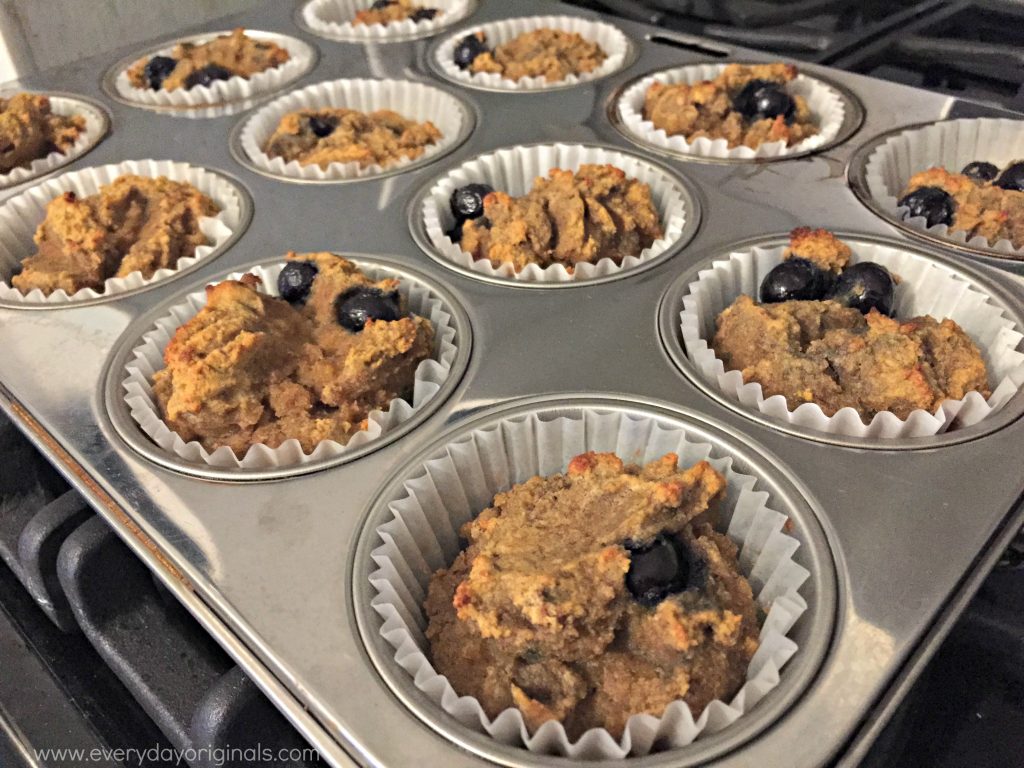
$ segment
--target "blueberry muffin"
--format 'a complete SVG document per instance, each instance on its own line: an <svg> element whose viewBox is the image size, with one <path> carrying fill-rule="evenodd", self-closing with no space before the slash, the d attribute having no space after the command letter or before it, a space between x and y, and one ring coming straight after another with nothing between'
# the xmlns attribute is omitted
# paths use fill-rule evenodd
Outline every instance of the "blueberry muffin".
<svg viewBox="0 0 1024 768"><path fill-rule="evenodd" d="M281 158L286 162L295 161L302 165L317 165L325 170L333 162L346 163L355 162L364 167L375 164L386 167L404 159L413 160L422 156L427 147L436 144L443 136L431 121L418 122L408 119L391 110L379 110L369 113L343 108L326 108L317 110L305 109L284 115L262 150L272 158Z"/></svg>
<svg viewBox="0 0 1024 768"><path fill-rule="evenodd" d="M670 136L679 135L692 142L700 138L725 139L730 149L742 146L756 149L764 143L782 141L791 146L817 134L819 130L804 99L800 96L789 92L785 86L799 75L795 66L780 63L756 65L728 64L717 78L690 84L686 83L666 84L655 80L645 93L642 116Z"/></svg>
<svg viewBox="0 0 1024 768"><path fill-rule="evenodd" d="M348 260L330 253L290 254L279 278L280 299L260 291L260 280L253 275L207 287L207 304L177 331L164 352L165 367L154 376L154 392L162 418L184 441L198 440L208 452L226 446L242 457L256 443L276 448L288 439L297 439L307 454L325 439L343 443L366 426L370 412L385 408L397 397L411 399L417 365L431 356L435 330L428 319L410 314L395 279L373 281Z"/></svg>
<svg viewBox="0 0 1024 768"><path fill-rule="evenodd" d="M70 191L48 203L45 217L34 236L38 251L22 261L20 273L12 278L12 286L25 293L37 288L47 295L59 289L71 294L86 288L102 292L105 280L138 272L148 279L159 269L174 269L181 258L194 255L195 249L210 242L199 226L199 218L215 216L220 210L216 203L190 184L161 177L153 178L124 174L95 194L82 198Z"/></svg>
<svg viewBox="0 0 1024 768"><path fill-rule="evenodd" d="M647 184L628 177L623 171L611 165L584 164L576 171L553 168L546 177L538 177L527 195L514 197L483 184L471 184L455 190L449 203L457 225L448 235L476 259L486 259L496 268L508 262L518 271L533 263L541 268L560 263L571 272L578 263L593 263L608 257L618 265L627 256L637 256L663 235L660 219Z"/></svg>
<svg viewBox="0 0 1024 768"><path fill-rule="evenodd" d="M204 43L179 43L173 50L171 56L159 55L137 61L127 70L128 79L135 88L170 91L210 85L216 81L238 76L247 79L256 74L282 65L291 58L287 50L270 41L254 39L246 35L241 27Z"/></svg>
<svg viewBox="0 0 1024 768"><path fill-rule="evenodd" d="M39 94L18 93L8 98L0 98L0 173L5 174L16 168L29 167L34 160L45 158L53 152L66 153L75 143L86 127L85 117L78 115L68 116L53 114L48 96Z"/></svg>
<svg viewBox="0 0 1024 768"><path fill-rule="evenodd" d="M980 236L992 243L1005 239L1010 241L1015 248L1024 248L1024 161L1014 161L1001 170L992 163L975 161L964 167L960 173L952 173L940 166L912 175L897 204L908 208L903 217L924 217L929 227L945 224L952 231L964 231L971 237Z"/></svg>
<svg viewBox="0 0 1024 768"><path fill-rule="evenodd" d="M492 50L487 47L486 35L482 32L468 35L456 44L453 56L457 66L472 73L495 73L506 79L515 81L527 77L540 77L551 83L563 80L570 75L579 75L591 72L600 66L608 56L601 47L578 34L555 29L543 28L522 34Z"/></svg>
<svg viewBox="0 0 1024 768"><path fill-rule="evenodd" d="M410 20L414 22L435 19L444 13L441 9L423 6L409 0L375 0L369 8L357 12L352 23L356 26L378 24L386 25L397 21Z"/></svg>
<svg viewBox="0 0 1024 768"><path fill-rule="evenodd" d="M725 479L705 461L682 470L674 453L642 466L626 465L612 453L586 453L573 458L565 474L532 478L496 496L492 504L460 531L468 543L450 566L433 574L425 603L432 662L460 695L474 696L492 719L509 706L519 708L531 732L548 720L560 720L573 740L590 728L605 728L618 739L632 714L660 716L670 703L682 699L696 718L712 699L730 699L744 683L749 662L758 646L759 620L750 585L738 569L736 544L713 528L713 505L725 492Z"/></svg>
<svg viewBox="0 0 1024 768"><path fill-rule="evenodd" d="M782 262L766 275L760 287L760 303L742 294L718 316L712 346L727 370L741 371L744 382L759 382L765 398L782 394L791 410L813 401L830 417L846 406L855 409L867 424L878 413L887 411L904 420L918 408L933 413L945 399L959 400L974 390L986 398L990 393L986 365L976 344L952 319L937 320L928 315L900 320L892 317L896 278L880 265L870 262L849 263L850 249L829 231L798 228L791 234L791 245Z"/></svg>

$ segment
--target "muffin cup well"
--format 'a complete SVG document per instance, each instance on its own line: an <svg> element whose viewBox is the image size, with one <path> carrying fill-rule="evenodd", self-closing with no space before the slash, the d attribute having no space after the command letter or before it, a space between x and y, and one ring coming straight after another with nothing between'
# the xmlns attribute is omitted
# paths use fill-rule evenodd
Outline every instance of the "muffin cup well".
<svg viewBox="0 0 1024 768"><path fill-rule="evenodd" d="M204 168L178 162L151 160L134 160L70 172L34 186L0 205L0 302L25 306L55 306L110 297L156 283L185 270L220 252L230 244L247 222L248 201L237 187L225 177ZM127 173L154 178L161 177L190 184L211 198L222 209L216 216L199 218L199 229L211 242L195 249L195 255L181 258L175 269L159 269L148 279L140 273L106 279L102 293L87 287L69 296L63 289L46 296L37 288L26 294L14 288L9 281L19 268L22 260L37 251L33 239L36 229L45 219L48 203L66 192L73 191L80 197L96 194L101 188Z"/></svg>
<svg viewBox="0 0 1024 768"><path fill-rule="evenodd" d="M854 408L844 408L829 418L816 403L806 403L791 411L781 394L766 399L758 382L744 383L740 371L727 371L711 346L717 316L741 294L756 297L763 277L781 261L785 246L757 247L733 252L698 273L698 279L690 285L679 314L684 351L701 376L729 398L768 417L796 426L842 436L892 439L932 436L953 428L971 426L1000 410L1024 384L1024 355L1018 348L1024 335L998 304L950 269L914 252L881 244L854 243L852 262L869 261L879 263L901 278L896 290L895 315L898 319L928 314L938 319L950 318L957 322L979 347L988 368L992 394L987 400L975 391L960 400L947 400L933 413L918 409L903 421L891 412L879 413L866 425Z"/></svg>
<svg viewBox="0 0 1024 768"><path fill-rule="evenodd" d="M384 409L371 412L368 418L369 427L356 433L344 444L329 440L319 443L310 454L304 453L298 439L289 439L275 449L260 443L253 446L240 458L228 446L209 452L197 441L186 442L161 419L152 388L153 375L164 366L163 354L177 329L205 307L206 289L194 291L157 321L132 350L124 366L122 384L124 399L135 422L160 448L186 461L215 467L259 470L310 464L339 456L380 437L411 418L436 396L451 372L460 340L451 319L451 309L444 300L424 286L401 281L398 289L407 300L410 311L430 320L435 330L435 345L430 358L420 363L415 370L412 403L397 397ZM284 265L283 261L272 265L255 267L225 276L225 280L237 279L249 272L262 280L262 291L273 296L278 296L277 277ZM402 276L398 271L382 266L364 265L357 259L355 263L373 280Z"/></svg>
<svg viewBox="0 0 1024 768"><path fill-rule="evenodd" d="M256 73L248 78L237 76L215 81L209 86L198 86L167 91L162 89L138 88L131 83L126 70L137 60L158 55L170 56L176 44L183 42L202 43L231 32L215 32L179 39L157 49L143 52L122 64L113 81L113 88L118 96L130 103L151 108L194 110L247 101L283 89L312 69L316 60L316 52L310 45L294 37L246 29L246 35L255 39L266 39L286 49L291 58L279 66Z"/></svg>
<svg viewBox="0 0 1024 768"><path fill-rule="evenodd" d="M242 124L238 139L243 154L259 170L265 173L297 180L320 181L339 181L370 177L415 167L434 160L452 150L468 135L473 123L472 113L460 100L443 90L423 83L399 80L349 79L318 83L280 97L257 111ZM420 158L404 159L389 165L362 166L358 163L331 163L326 170L315 164L302 165L297 161L287 162L279 157L272 158L262 150L284 115L299 109L346 108L366 112L389 109L417 122L432 121L443 135L436 144L428 146Z"/></svg>
<svg viewBox="0 0 1024 768"><path fill-rule="evenodd" d="M506 148L474 158L453 169L433 184L423 199L420 215L426 235L441 261L485 278L530 283L576 283L617 274L650 262L691 237L699 217L692 197L677 179L647 160L616 150L584 145L555 144ZM606 257L595 264L579 263L571 273L561 263L543 267L532 264L517 272L509 262L496 268L486 259L476 260L445 234L456 223L449 207L449 198L455 189L471 182L481 182L514 196L524 195L532 188L534 180L555 168L577 170L582 164L613 164L631 177L650 185L654 205L661 219L664 235L636 257L626 257L619 266Z"/></svg>
<svg viewBox="0 0 1024 768"><path fill-rule="evenodd" d="M905 217L909 210L897 203L911 176L938 165L955 174L972 161L990 162L1001 168L1013 161L1024 159L1024 120L977 118L945 121L908 129L891 136L876 148L865 160L864 177L868 193L893 221L933 236L978 248L985 248L1005 256L1024 259L1024 245L1016 248L1008 238L993 242L979 235L972 237L965 230L954 230L943 224L929 227L925 217Z"/></svg>
<svg viewBox="0 0 1024 768"><path fill-rule="evenodd" d="M0 174L0 188L13 186L49 173L76 160L97 145L109 129L109 118L101 108L89 102L70 96L44 94L49 97L52 112L57 115L66 116L81 115L85 120L85 127L71 147L65 152L55 151L42 158L33 160L29 166L15 168L4 174Z"/></svg>
<svg viewBox="0 0 1024 768"><path fill-rule="evenodd" d="M443 10L442 14L433 19L417 21L405 20L388 24L356 25L352 23L357 12L370 8L374 0L312 0L302 7L298 17L313 33L337 41L360 43L383 43L414 39L430 36L461 21L471 14L475 7L475 0L422 0L422 6Z"/></svg>
<svg viewBox="0 0 1024 768"><path fill-rule="evenodd" d="M371 606L384 622L378 632L394 650L393 661L413 678L415 685L431 702L466 727L535 753L564 755L582 759L616 759L689 744L705 732L718 732L746 713L779 684L782 666L799 650L789 632L809 607L798 591L810 573L792 559L800 543L783 531L789 516L768 508L769 495L756 490L757 478L735 471L731 457L719 454L711 445L688 438L686 429L661 423L654 417L590 410L572 417L544 420L535 414L509 417L455 439L445 447L443 457L425 462L419 472L404 483L404 495L388 504L392 519L373 530L375 572L370 573ZM564 472L572 457L588 450L614 452L626 462L645 463L672 451L678 453L681 467L706 459L728 479L727 497L720 505L722 528L740 547L740 568L751 583L757 601L767 614L760 632L760 646L748 668L747 682L729 702L714 701L695 720L683 701L674 702L659 718L640 713L631 717L621 740L602 728L592 729L572 743L559 722L547 722L531 736L518 710L510 708L491 720L474 697L459 696L430 663L423 602L432 573L452 562L460 549L458 528L492 503L495 494L531 477Z"/></svg>
<svg viewBox="0 0 1024 768"><path fill-rule="evenodd" d="M575 16L561 15L557 16L536 16L507 19L463 29L443 40L433 51L433 63L445 76L463 85L490 90L530 92L564 88L602 78L623 68L631 55L631 44L628 37L616 27L606 22L594 21ZM524 77L517 80L508 79L497 73L474 73L459 68L453 61L454 51L459 41L468 35L483 32L487 38L486 44L491 49L508 42L522 34L546 28L576 34L600 46L607 56L600 66L588 73L568 76L561 80L549 82L543 77Z"/></svg>
<svg viewBox="0 0 1024 768"><path fill-rule="evenodd" d="M656 81L666 84L695 83L716 78L728 64L693 64L652 73L626 88L618 98L616 108L623 127L635 139L656 148L679 154L721 159L746 160L802 154L821 148L836 138L843 126L846 112L843 94L821 80L801 73L785 87L787 92L804 97L819 129L818 134L788 147L781 141L765 143L755 149L743 146L730 149L725 139L699 138L691 142L681 135L670 135L643 117L644 98L649 87Z"/></svg>

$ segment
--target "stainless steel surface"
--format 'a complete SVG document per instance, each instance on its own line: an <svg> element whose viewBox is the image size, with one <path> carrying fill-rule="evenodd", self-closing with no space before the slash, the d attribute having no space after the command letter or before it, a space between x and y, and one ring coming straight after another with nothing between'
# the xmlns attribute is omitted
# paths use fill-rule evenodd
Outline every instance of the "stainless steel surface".
<svg viewBox="0 0 1024 768"><path fill-rule="evenodd" d="M646 151L687 161L728 164L742 164L780 162L788 161L827 151L833 147L847 141L860 127L864 118L864 108L854 93L831 78L815 72L815 77L839 93L844 105L844 117L838 131L833 139L813 149L780 156L765 157L754 160L739 158L719 158L694 155L679 152L650 143L628 129L619 118L618 102L623 92L641 80L657 73L653 70L638 75L618 88L608 101L607 108L608 120L627 140ZM753 63L748 60L740 63Z"/></svg>
<svg viewBox="0 0 1024 768"><path fill-rule="evenodd" d="M813 507L801 491L799 478L759 446L746 444L743 435L729 428L720 428L697 411L676 411L671 404L633 398L627 395L606 397L565 395L533 398L510 406L499 406L458 425L406 463L370 505L370 510L360 529L350 587L362 638L374 664L403 702L431 726L455 742L504 766L532 766L550 764L551 760L533 755L522 748L503 745L462 725L442 711L416 687L411 676L394 661L395 650L381 635L382 620L369 604L374 594L368 579L377 566L370 554L381 542L377 527L393 518L387 506L404 495L404 483L421 475L425 463L447 456L446 446L473 432L493 429L503 422L526 415L535 415L545 421L563 418L582 419L586 413L613 413L652 418L667 429L685 429L688 438L713 446L712 457L732 456L734 470L757 477L757 490L769 493L770 507L788 516L794 523L791 533L802 545L793 558L812 574L800 591L809 607L790 635L801 649L783 669L779 686L746 715L721 732L705 736L686 749L668 751L630 759L631 766L700 766L746 742L785 713L813 678L830 645L838 600L836 578L829 543L818 519L822 511Z"/></svg>
<svg viewBox="0 0 1024 768"><path fill-rule="evenodd" d="M708 269L713 261L726 258L731 251L744 250L757 246L771 248L788 244L788 234L768 235L732 244L717 253L690 267L673 282L661 300L658 319L660 335L668 355L680 370L706 394L722 405L770 427L793 435L836 445L865 449L906 450L935 448L975 439L1011 424L1024 414L1024 390L1020 390L1004 407L988 418L966 428L954 429L932 437L888 439L834 435L773 419L723 393L716 383L706 379L687 356L684 347L679 316L683 300L701 270ZM855 247L859 244L879 244L899 248L925 259L944 265L976 290L988 296L1019 329L1024 329L1024 292L1014 289L1017 283L1009 282L1010 289L968 265L897 239L865 236L847 232L836 232L843 240Z"/></svg>
<svg viewBox="0 0 1024 768"><path fill-rule="evenodd" d="M972 441L919 451L868 451L799 439L728 409L679 374L658 341L657 306L666 288L678 275L735 242L805 224L899 238L900 232L858 203L845 182L844 170L858 139L910 122L933 120L964 110L984 115L986 108L925 92L807 65L851 90L865 106L864 127L850 141L808 158L771 164L717 165L661 160L687 176L701 192L702 226L687 249L627 278L565 292L520 290L476 280L442 268L419 250L405 223L410 198L437 173L432 167L353 185L285 185L236 165L228 148L232 118L185 121L112 102L113 132L79 167L135 157L168 157L231 170L252 193L256 210L251 226L227 253L196 271L203 278L293 250L388 253L447 287L470 314L475 342L467 371L454 393L411 434L355 461L298 478L243 484L198 479L161 467L134 453L105 421L103 370L119 337L132 322L180 291L174 282L99 305L40 313L0 309L0 404L20 422L137 552L332 763L386 765L480 766L489 764L439 735L410 711L378 676L359 637L347 579L354 566L354 540L368 505L384 484L445 430L484 409L527 395L574 392L619 392L696 411L778 457L799 479L831 546L839 589L834 638L817 675L782 719L710 765L789 768L821 765L856 743L860 727L906 665L932 641L929 631L957 615L943 610L990 561L988 549L1013 521L1024 486L1020 455L1024 418ZM466 89L461 95L481 116L473 135L449 159L453 163L508 144L564 141L630 146L607 120L605 107L613 91L640 73L701 60L699 54L645 42L634 65L604 80L570 89L514 97ZM325 55L296 86L341 77L433 77L425 64L429 41L361 46L321 42ZM99 79L117 54L61 67L22 81L21 87L63 89L103 99ZM275 2L217 25L273 30L303 38L292 22L293 4ZM578 11L532 0L521 0L515 15ZM474 24L508 15L508 5L488 1L468 22ZM975 271L1019 294L1014 277L978 265ZM651 28L616 21L633 40L642 40ZM772 60L749 50L732 49L737 59ZM954 261L964 258L953 249L933 248Z"/></svg>
<svg viewBox="0 0 1024 768"><path fill-rule="evenodd" d="M213 480L270 480L307 474L356 460L401 438L426 420L458 386L469 360L472 347L472 332L467 312L452 295L436 281L387 257L346 253L360 268L375 271L400 280L406 285L417 285L427 289L432 297L441 301L444 309L451 317L450 324L456 333L456 354L447 377L434 397L419 407L413 416L380 437L336 456L307 463L267 469L225 468L189 461L164 450L151 441L141 430L125 400L125 367L143 336L151 330L158 319L169 314L173 307L182 303L186 296L210 282L218 282L244 269L270 266L281 262L281 257L258 264L247 265L241 270L236 267L221 274L204 278L184 288L132 323L124 333L110 357L110 362L103 375L105 408L104 414L122 440L137 453L160 465L183 473Z"/></svg>
<svg viewBox="0 0 1024 768"><path fill-rule="evenodd" d="M866 167L869 159L876 149L895 135L907 130L924 127L929 123L917 123L896 128L875 136L858 147L849 160L847 171L848 182L855 195L867 208L887 222L914 238L968 255L988 265L1013 271L1024 276L1024 257L999 251L994 248L963 243L934 233L911 226L895 216L871 194L866 177Z"/></svg>

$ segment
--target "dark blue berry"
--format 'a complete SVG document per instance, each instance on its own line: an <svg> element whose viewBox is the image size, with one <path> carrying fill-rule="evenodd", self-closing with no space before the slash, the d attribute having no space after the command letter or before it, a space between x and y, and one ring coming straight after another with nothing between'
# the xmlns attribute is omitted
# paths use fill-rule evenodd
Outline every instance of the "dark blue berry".
<svg viewBox="0 0 1024 768"><path fill-rule="evenodd" d="M398 0L375 0L371 6L371 9L376 10L382 10L395 3Z"/></svg>
<svg viewBox="0 0 1024 768"><path fill-rule="evenodd" d="M982 182L992 181L999 173L998 167L991 163L980 161L976 161L968 164L962 169L961 173L975 181Z"/></svg>
<svg viewBox="0 0 1024 768"><path fill-rule="evenodd" d="M801 258L792 258L782 262L769 271L762 281L759 294L761 303L774 303L795 300L818 300L823 299L831 284L831 275L812 261Z"/></svg>
<svg viewBox="0 0 1024 768"><path fill-rule="evenodd" d="M886 268L873 262L859 262L849 266L840 274L827 298L866 314L873 308L885 315L892 316L894 305L895 282Z"/></svg>
<svg viewBox="0 0 1024 768"><path fill-rule="evenodd" d="M417 22L423 20L432 20L437 14L437 9L429 8L423 8L415 11L410 17L412 21Z"/></svg>
<svg viewBox="0 0 1024 768"><path fill-rule="evenodd" d="M487 52L487 48L483 40L475 34L471 34L462 38L457 44L454 50L453 58L456 65L461 69L466 69L478 55Z"/></svg>
<svg viewBox="0 0 1024 768"><path fill-rule="evenodd" d="M907 207L909 211L902 217L924 217L929 227L936 226L940 224L952 225L955 203L952 197L945 191L937 187L921 187L910 192L898 201L898 205Z"/></svg>
<svg viewBox="0 0 1024 768"><path fill-rule="evenodd" d="M788 123L792 118L795 110L795 103L791 96L785 91L781 85L773 81L759 80L752 80L745 85L732 101L733 108L738 111L747 119L754 120L769 118L773 119L781 114Z"/></svg>
<svg viewBox="0 0 1024 768"><path fill-rule="evenodd" d="M480 183L472 183L456 189L452 194L449 201L451 211L457 221L461 221L478 218L483 214L484 210L483 200L486 195L494 191L489 185Z"/></svg>
<svg viewBox="0 0 1024 768"><path fill-rule="evenodd" d="M360 286L350 289L339 295L335 301L335 309L339 324L350 331L357 332L361 331L369 320L377 320L392 321L397 320L403 316L400 305L400 298L397 290L386 293L377 288Z"/></svg>
<svg viewBox="0 0 1024 768"><path fill-rule="evenodd" d="M185 80L185 87L188 89L198 86L208 86L217 80L226 80L232 77L233 73L225 68L215 64L209 64L189 74Z"/></svg>
<svg viewBox="0 0 1024 768"><path fill-rule="evenodd" d="M170 75L177 65L177 60L170 57L157 55L151 58L144 67L144 75L149 84L151 89L156 90L160 89L164 80Z"/></svg>
<svg viewBox="0 0 1024 768"><path fill-rule="evenodd" d="M1024 162L1016 162L1006 167L994 184L1006 190L1024 191Z"/></svg>
<svg viewBox="0 0 1024 768"><path fill-rule="evenodd" d="M648 607L656 605L670 595L680 592L695 585L701 568L699 562L694 562L683 543L674 535L659 534L652 541L642 544L626 542L625 546L630 555L630 565L626 577L626 586L636 602Z"/></svg>
<svg viewBox="0 0 1024 768"><path fill-rule="evenodd" d="M334 132L336 125L334 121L330 119L320 117L315 115L308 118L308 123L311 131L319 138L323 138L328 136Z"/></svg>
<svg viewBox="0 0 1024 768"><path fill-rule="evenodd" d="M457 243L461 242L463 231L463 226L464 222L460 220L455 223L453 227L445 232L445 234L452 242Z"/></svg>
<svg viewBox="0 0 1024 768"><path fill-rule="evenodd" d="M292 304L305 302L318 272L316 265L310 262L288 261L279 273L278 282L278 290L281 297Z"/></svg>

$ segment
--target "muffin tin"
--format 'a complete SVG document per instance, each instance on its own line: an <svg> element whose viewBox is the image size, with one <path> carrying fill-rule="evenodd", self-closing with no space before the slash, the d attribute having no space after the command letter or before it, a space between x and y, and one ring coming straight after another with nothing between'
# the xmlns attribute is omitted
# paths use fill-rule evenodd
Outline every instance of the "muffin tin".
<svg viewBox="0 0 1024 768"><path fill-rule="evenodd" d="M286 184L239 165L229 150L229 134L246 116L184 121L111 101L114 130L87 158L96 165L137 157L167 157L235 175L254 200L253 221L234 245L185 281L167 282L99 304L44 312L0 307L0 403L313 744L335 765L569 766L579 761L534 755L459 731L445 714L424 723L423 702L388 684L364 635L365 536L378 499L446 436L513 409L603 408L652 413L692 428L740 452L766 486L793 499L794 534L802 538L821 602L796 630L813 637L783 670L783 684L736 723L687 747L629 759L638 765L718 764L809 767L857 755L876 720L884 720L1024 517L1019 453L1024 421L1012 413L977 430L882 449L806 439L732 409L681 374L659 339L659 307L681 276L740 242L811 224L865 237L901 234L858 202L843 179L846 164L861 140L905 124L987 112L987 107L842 72L803 67L852 92L864 106L864 127L844 142L806 158L769 163L699 164L636 150L607 119L607 107L623 84L652 71L702 61L702 54L647 39L674 39L672 33L609 18L637 45L635 63L605 79L551 92L509 95L445 85L478 115L473 134L445 160L393 175L344 185ZM465 372L434 411L394 440L341 464L299 476L244 480L200 476L148 459L110 401L109 375L117 349L184 292L246 265L274 260L289 250L330 250L383 261L440 285L464 310L474 341ZM703 215L692 240L651 267L565 291L542 291L474 279L438 264L420 248L406 221L411 201L449 168L501 147L556 142L606 145L649 158L687 180ZM360 46L318 41L320 62L296 87L344 77L403 78L439 83L428 62L431 40ZM16 85L28 89L60 89L103 100L99 78L117 59L135 60L144 44L51 70ZM1023 286L1013 275L970 262L956 249L933 245L926 250L989 285L1021 317ZM314 41L294 24L292 3L272 3L217 23L216 30L237 25ZM523 0L514 15L583 14L579 9ZM483 2L468 22L474 25L506 17L508 4ZM728 47L729 58L772 62L776 57Z"/></svg>

